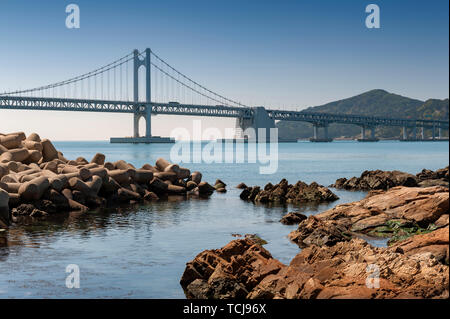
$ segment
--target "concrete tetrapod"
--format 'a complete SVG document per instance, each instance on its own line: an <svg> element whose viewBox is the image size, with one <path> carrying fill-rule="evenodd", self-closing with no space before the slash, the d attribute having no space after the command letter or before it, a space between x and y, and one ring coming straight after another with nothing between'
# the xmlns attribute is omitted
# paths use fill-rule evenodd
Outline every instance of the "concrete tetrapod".
<svg viewBox="0 0 450 319"><path fill-rule="evenodd" d="M188 169L160 158L152 165L147 163L137 169L134 165L123 160L107 161L104 154L96 153L89 163L84 157L80 156L73 160L65 158L62 152L58 151L49 139L41 139L38 134L32 133L27 138L23 132L7 134L0 134L0 184L3 225L11 221L20 223L23 218L44 218L60 212L73 210L84 212L92 208L142 201L169 200L177 200L200 195L211 195L214 190L212 186L205 182L201 182L202 176L200 172L192 172Z"/></svg>

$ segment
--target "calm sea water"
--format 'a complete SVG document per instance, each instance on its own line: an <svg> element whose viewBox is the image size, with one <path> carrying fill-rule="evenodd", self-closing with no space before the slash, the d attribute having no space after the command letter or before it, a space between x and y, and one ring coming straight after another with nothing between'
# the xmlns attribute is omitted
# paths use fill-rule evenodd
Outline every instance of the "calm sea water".
<svg viewBox="0 0 450 319"><path fill-rule="evenodd" d="M283 225L278 221L284 214L295 209L308 215L317 213L341 203L359 200L366 195L362 192L335 191L341 199L333 203L316 206L286 207L268 207L244 202L239 199L240 191L232 187L241 182L251 185L263 185L268 182L274 183L285 177L292 183L300 180L328 185L340 177L352 177L367 169L398 170L415 173L424 168L437 169L448 165L449 145L445 142L415 142L411 143L393 142L363 143L351 142L315 143L299 143L279 144L279 169L274 175L259 175L259 164L185 164L189 169L202 171L205 180L213 183L217 177L228 183L228 192L224 194L214 194L209 200L175 200L124 209L92 212L83 215L75 214L61 216L56 220L31 226L12 226L7 232L8 246L0 248L0 298L185 298L179 282L186 263L203 250L219 248L235 238L231 234L257 234L269 243L265 246L276 258L287 264L300 249L288 240L287 234L296 227ZM56 146L70 160L82 155L89 159L97 152L104 153L109 161L123 159L139 166L145 163L154 163L158 157L168 157L172 145L112 145L107 142L56 142ZM70 264L77 264L80 269L80 289L66 289L66 267ZM384 245L384 241L372 241L376 245Z"/></svg>

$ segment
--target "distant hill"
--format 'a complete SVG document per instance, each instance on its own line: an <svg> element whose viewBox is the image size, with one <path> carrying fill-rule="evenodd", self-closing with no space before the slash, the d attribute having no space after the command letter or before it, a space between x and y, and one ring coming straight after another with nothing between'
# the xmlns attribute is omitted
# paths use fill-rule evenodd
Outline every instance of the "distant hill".
<svg viewBox="0 0 450 319"><path fill-rule="evenodd" d="M449 99L440 100L438 99L429 99L422 104L417 110L418 114L416 115L420 118L445 119L449 119Z"/></svg>
<svg viewBox="0 0 450 319"><path fill-rule="evenodd" d="M449 99L440 100L436 99L430 99L425 102L395 94L379 89L375 89L349 98L328 103L320 106L310 107L304 110L308 112L315 112L375 116L398 118L410 118L439 119L448 120L449 112ZM281 121L276 124L279 129L279 136L282 138L308 138L312 136L312 124L303 122ZM336 124L332 123L329 127L329 135L334 138L339 137L359 137L360 131L360 127L354 125ZM402 129L398 127L377 127L376 132L376 136L382 138L399 138ZM426 137L432 133L426 131Z"/></svg>

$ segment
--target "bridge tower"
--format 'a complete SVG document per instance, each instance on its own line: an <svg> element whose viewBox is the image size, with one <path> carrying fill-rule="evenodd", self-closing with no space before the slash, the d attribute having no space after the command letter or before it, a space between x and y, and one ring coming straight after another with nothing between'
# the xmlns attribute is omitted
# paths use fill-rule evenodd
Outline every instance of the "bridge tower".
<svg viewBox="0 0 450 319"><path fill-rule="evenodd" d="M151 68L151 51L148 47L145 51L145 56L142 60L139 56L139 50L133 50L134 55L133 64L133 87L134 101L136 104L134 107L134 127L133 125L134 132L133 136L138 139L139 135L139 121L141 117L144 117L146 122L146 128L145 137L150 138L151 136ZM139 101L139 69L142 65L146 70L146 81L145 85L146 95L145 104L140 106Z"/></svg>
<svg viewBox="0 0 450 319"><path fill-rule="evenodd" d="M152 136L151 131L151 115L152 111L151 90L151 48L146 48L144 57L140 58L140 54L138 50L133 50L133 100L135 103L133 109L133 138L126 137L122 138L118 137L109 138L111 143L174 143L174 139L168 137ZM145 79L145 101L139 101L139 71L140 67L145 67L146 72ZM146 126L145 137L139 137L139 121L141 117L145 118Z"/></svg>

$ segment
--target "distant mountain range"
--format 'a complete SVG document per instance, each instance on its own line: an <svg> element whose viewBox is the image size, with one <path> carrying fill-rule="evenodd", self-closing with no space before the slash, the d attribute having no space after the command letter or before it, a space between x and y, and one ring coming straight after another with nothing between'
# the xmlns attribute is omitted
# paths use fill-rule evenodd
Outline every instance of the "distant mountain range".
<svg viewBox="0 0 450 319"><path fill-rule="evenodd" d="M439 119L448 120L449 116L449 99L440 100L438 99L431 99L424 101L413 99L392 93L379 89L375 89L349 98L332 102L320 106L310 107L304 111L314 112L374 116L398 118ZM303 122L281 121L276 124L279 129L279 136L282 138L308 138L312 136L312 124ZM354 125L338 124L332 123L329 127L329 133L330 137L335 138L343 137L348 138L355 138L359 137L360 131L360 127ZM381 127L376 128L376 136L380 138L399 138L401 133L401 128L397 127ZM431 132L427 130L424 135L430 136Z"/></svg>

